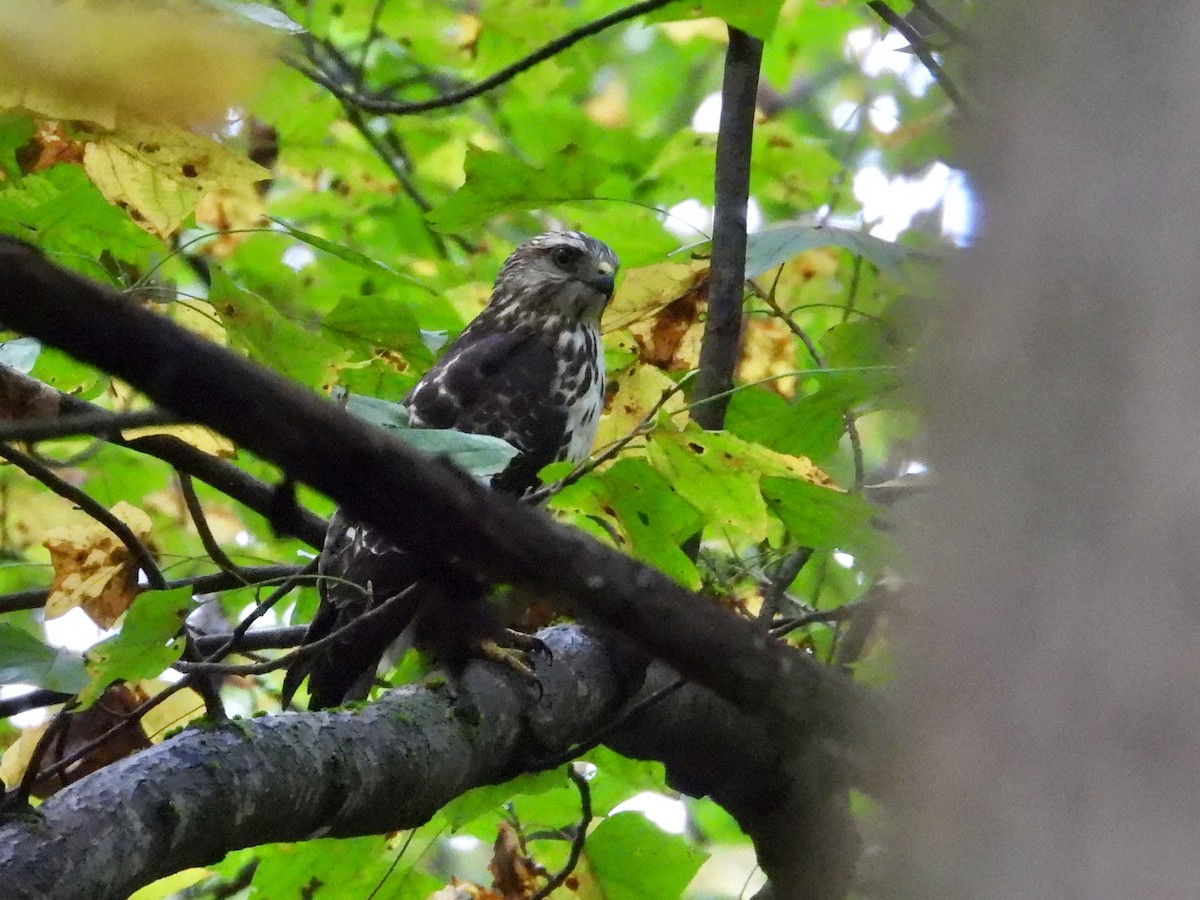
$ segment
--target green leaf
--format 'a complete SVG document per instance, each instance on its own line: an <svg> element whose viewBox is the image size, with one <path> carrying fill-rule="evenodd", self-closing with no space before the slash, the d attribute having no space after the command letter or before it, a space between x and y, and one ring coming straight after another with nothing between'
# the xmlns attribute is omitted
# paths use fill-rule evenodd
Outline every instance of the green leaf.
<svg viewBox="0 0 1200 900"><path fill-rule="evenodd" d="M553 168L541 169L509 156L470 145L464 164L466 175L465 184L443 204L428 214L429 221L441 232L451 232L469 225L479 224L503 213L595 197L597 187L604 178L606 169L603 163L573 147L564 148L555 156Z"/></svg>
<svg viewBox="0 0 1200 900"><path fill-rule="evenodd" d="M663 832L637 812L623 812L607 818L588 836L586 847L587 858L607 900L668 900L679 897L695 875L708 854L690 845L684 837Z"/></svg>
<svg viewBox="0 0 1200 900"><path fill-rule="evenodd" d="M286 317L262 296L239 286L220 268L213 266L210 271L212 281L208 298L234 345L246 350L260 362L305 384L319 387L331 380L331 366L349 357L348 351L343 350L313 331L303 328Z"/></svg>
<svg viewBox="0 0 1200 900"><path fill-rule="evenodd" d="M763 41L769 40L777 24L783 0L700 0L700 5L704 13L721 18L731 25Z"/></svg>
<svg viewBox="0 0 1200 900"><path fill-rule="evenodd" d="M653 465L678 492L680 496L701 512L709 525L741 532L755 541L767 538L770 517L759 490L759 472L735 465L737 460L727 448L713 446L715 435L703 433L693 429L685 433L658 431L653 434L648 447L649 457Z"/></svg>
<svg viewBox="0 0 1200 900"><path fill-rule="evenodd" d="M414 285L428 291L428 287L419 280L389 267L354 249L299 229L285 221L274 217L273 221L302 242L328 253L344 261L375 274L410 285Z"/></svg>
<svg viewBox="0 0 1200 900"><path fill-rule="evenodd" d="M432 456L444 457L480 479L501 473L518 452L510 443L494 436L468 433L449 429L408 428L409 412L403 405L360 395L350 395L346 401L346 408L348 412L378 427L383 428L410 446ZM340 395L335 391L334 400L340 399Z"/></svg>
<svg viewBox="0 0 1200 900"><path fill-rule="evenodd" d="M631 540L634 555L689 587L699 587L699 574L693 562L679 545L702 527L703 518L692 504L683 499L672 484L642 459L628 458L619 461L601 474L600 479L607 489L608 501Z"/></svg>
<svg viewBox="0 0 1200 900"><path fill-rule="evenodd" d="M345 298L320 321L322 329L335 334L341 338L398 351L419 370L427 369L433 362L433 356L428 347L411 306L400 298L384 294L361 295L357 294Z"/></svg>
<svg viewBox="0 0 1200 900"><path fill-rule="evenodd" d="M899 270L906 262L932 263L937 257L928 252L882 240L865 232L828 225L790 224L769 229L748 236L746 270L747 277L756 277L808 250L828 246L842 247L884 269Z"/></svg>
<svg viewBox="0 0 1200 900"><path fill-rule="evenodd" d="M501 784L482 786L468 791L447 804L441 811L454 832L486 813L495 811L518 795L532 796L545 793L570 784L564 766L552 770L522 775Z"/></svg>
<svg viewBox="0 0 1200 900"><path fill-rule="evenodd" d="M80 696L81 708L88 708L109 684L119 680L130 681L156 677L181 657L185 643L178 633L192 605L191 588L182 587L171 591L148 591L140 594L126 613L121 631L116 635L94 646L85 653L91 682Z"/></svg>
<svg viewBox="0 0 1200 900"><path fill-rule="evenodd" d="M48 646L26 631L7 624L0 624L0 684L30 684L43 688L70 693L75 693L83 689L88 681L81 655Z"/></svg>
<svg viewBox="0 0 1200 900"><path fill-rule="evenodd" d="M837 491L797 479L763 478L762 490L771 511L782 520L791 535L800 545L820 549L841 549L851 553L864 542L865 537L870 531L869 524L876 511L872 505L859 495Z"/></svg>

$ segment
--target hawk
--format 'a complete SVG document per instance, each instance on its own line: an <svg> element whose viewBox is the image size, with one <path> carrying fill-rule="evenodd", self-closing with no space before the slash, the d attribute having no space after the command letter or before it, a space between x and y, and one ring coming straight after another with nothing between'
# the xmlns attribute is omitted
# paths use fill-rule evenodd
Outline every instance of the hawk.
<svg viewBox="0 0 1200 900"><path fill-rule="evenodd" d="M566 231L541 234L518 246L502 265L489 302L404 399L413 426L457 430L503 438L518 451L505 469L491 479L491 488L519 496L538 486L537 472L554 461L582 462L591 449L603 403L604 364L598 321L613 292L618 261L607 245L581 232ZM495 618L483 600L487 586L438 560L421 558L396 545L363 523L352 521L339 509L332 517L319 564L321 602L303 643L319 641L375 609L373 617L314 655L299 659L288 671L282 688L285 707L306 676L312 710L366 697L381 659L402 634L449 665L460 665L499 629Z"/></svg>

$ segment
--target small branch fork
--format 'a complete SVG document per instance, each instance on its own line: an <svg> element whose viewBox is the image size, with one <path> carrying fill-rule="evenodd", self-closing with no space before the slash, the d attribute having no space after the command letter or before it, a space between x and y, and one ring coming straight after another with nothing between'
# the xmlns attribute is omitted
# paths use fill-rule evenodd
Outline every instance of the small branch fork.
<svg viewBox="0 0 1200 900"><path fill-rule="evenodd" d="M563 885L578 865L586 841L587 831L593 817L589 784L579 768L574 764L568 764L566 773L579 792L581 809L580 820L575 829L568 859L561 870L551 877L545 885L532 895L531 900L546 900L551 893Z"/></svg>
<svg viewBox="0 0 1200 900"><path fill-rule="evenodd" d="M336 79L317 69L313 69L294 61L290 64L315 83L325 88L341 101L366 112L403 116L451 107L475 98L511 80L520 74L564 51L579 42L619 24L664 7L677 0L643 0L577 28L554 40L482 81L429 100L408 102L360 92L361 84L348 89Z"/></svg>

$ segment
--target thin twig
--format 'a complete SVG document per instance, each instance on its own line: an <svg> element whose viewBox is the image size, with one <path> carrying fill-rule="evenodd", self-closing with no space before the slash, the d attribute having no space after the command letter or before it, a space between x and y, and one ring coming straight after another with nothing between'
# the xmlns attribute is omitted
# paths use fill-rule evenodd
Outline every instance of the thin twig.
<svg viewBox="0 0 1200 900"><path fill-rule="evenodd" d="M396 115L409 115L454 106L481 95L503 84L536 65L554 56L586 38L599 33L613 26L668 5L677 0L644 0L579 27L556 39L478 83L430 100L409 102L362 94L348 90L321 72L292 63L293 67L310 79L328 90L340 100L368 112Z"/></svg>
<svg viewBox="0 0 1200 900"><path fill-rule="evenodd" d="M23 712L63 703L76 695L48 689L35 689L20 695L0 700L0 719L4 719Z"/></svg>
<svg viewBox="0 0 1200 900"><path fill-rule="evenodd" d="M942 88L947 97L965 114L967 110L967 105L963 96L946 74L934 56L933 51L923 35L910 23L892 9L882 0L868 0L867 5L888 25L896 30L908 42L916 56Z"/></svg>
<svg viewBox="0 0 1200 900"><path fill-rule="evenodd" d="M230 653L238 649L239 645L253 623L261 617L303 581L307 577L315 575L320 560L314 559L308 565L285 581L265 599L259 603L246 617L242 619L229 635L227 641L216 649L205 654L204 663L218 662Z"/></svg>
<svg viewBox="0 0 1200 900"><path fill-rule="evenodd" d="M676 395L695 371L684 374L680 381L665 391L630 433L608 444L595 454L575 467L570 473L550 485L545 486L524 496L521 500L533 504L539 503L577 481L606 462L616 457L634 440L652 430L659 413L671 397Z"/></svg>
<svg viewBox="0 0 1200 900"><path fill-rule="evenodd" d="M567 764L567 774L579 792L581 811L580 819L573 837L569 855L563 867L541 888L532 895L531 900L544 900L555 890L562 886L578 865L586 841L587 831L593 816L589 785L585 777L574 764Z"/></svg>
<svg viewBox="0 0 1200 900"><path fill-rule="evenodd" d="M246 579L237 578L226 572L212 573L167 581L165 586L167 590L188 586L193 588L194 593L210 593L241 587L262 585L291 577L301 570L299 566L271 565L273 566L248 567L241 570ZM49 596L49 589L41 588L0 595L0 614L29 609L37 609L44 606Z"/></svg>
<svg viewBox="0 0 1200 900"><path fill-rule="evenodd" d="M230 559L217 542L210 528L190 476L180 470L176 470L179 485L186 506L205 550L218 567L249 585L248 580L240 567Z"/></svg>
<svg viewBox="0 0 1200 900"><path fill-rule="evenodd" d="M54 418L17 421L0 425L0 442L31 442L55 438L85 435L94 435L104 438L119 437L122 429L181 424L181 419L176 415L158 407L121 413L99 412L59 416Z"/></svg>
<svg viewBox="0 0 1200 900"><path fill-rule="evenodd" d="M6 443L0 442L0 456L36 479L52 491L68 500L115 534L138 563L152 588L160 590L166 589L167 583L149 549L139 540L130 527L84 491L65 481L47 467Z"/></svg>
<svg viewBox="0 0 1200 900"><path fill-rule="evenodd" d="M407 596L416 585L412 585L340 628L322 638L274 659L261 663L242 665L230 665L212 662L188 662L181 660L174 663L174 668L185 673L200 672L216 672L221 674L242 676L263 674L289 666L293 663L321 651L336 642L343 641L351 635L363 631Z"/></svg>

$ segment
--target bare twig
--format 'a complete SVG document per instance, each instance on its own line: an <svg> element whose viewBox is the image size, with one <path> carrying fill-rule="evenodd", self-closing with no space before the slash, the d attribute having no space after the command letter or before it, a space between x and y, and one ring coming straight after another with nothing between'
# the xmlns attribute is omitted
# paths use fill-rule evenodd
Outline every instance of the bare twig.
<svg viewBox="0 0 1200 900"><path fill-rule="evenodd" d="M934 56L934 52L922 34L911 24L882 0L868 0L867 5L889 26L893 28L904 37L911 47L914 53L942 88L947 97L965 114L967 110L967 105L963 96L946 74Z"/></svg>
<svg viewBox="0 0 1200 900"><path fill-rule="evenodd" d="M168 590L186 586L192 587L195 593L208 593L240 587L259 585L288 578L300 571L298 566L272 565L273 566L249 567L242 570L245 579L236 577L226 572L212 573L167 581L164 587ZM0 614L28 609L36 609L44 606L49 595L49 590L43 588L0 595Z"/></svg>
<svg viewBox="0 0 1200 900"><path fill-rule="evenodd" d="M789 555L781 561L772 576L763 597L763 602L757 618L760 623L768 623L772 621L789 586L795 579L813 555L813 548L802 547Z"/></svg>
<svg viewBox="0 0 1200 900"><path fill-rule="evenodd" d="M26 769L18 786L8 795L4 796L4 806L10 809L20 808L27 804L34 788L43 777L40 771L42 762L53 743L65 733L73 704L68 702L55 715L39 738L32 752Z"/></svg>
<svg viewBox="0 0 1200 900"><path fill-rule="evenodd" d="M554 40L489 77L475 84L430 100L409 102L362 94L346 88L323 73L294 63L291 64L311 80L325 88L341 101L368 112L396 115L409 115L453 106L479 96L503 84L536 65L558 54L584 39L599 33L613 26L668 5L677 0L643 0L577 28Z"/></svg>
<svg viewBox="0 0 1200 900"><path fill-rule="evenodd" d="M580 820L576 827L568 858L563 867L541 888L532 895L531 900L546 900L552 892L562 886L578 865L586 841L587 831L593 817L589 785L587 780L574 764L567 764L567 775L575 785L579 793L581 810Z"/></svg>
<svg viewBox="0 0 1200 900"><path fill-rule="evenodd" d="M197 672L215 672L225 675L258 675L290 666L294 662L324 650L333 643L344 640L353 634L363 631L399 603L407 598L408 593L417 585L412 585L347 624L322 638L274 659L261 663L241 665L230 665L213 662L193 662L177 661L173 667L186 673Z"/></svg>
<svg viewBox="0 0 1200 900"><path fill-rule="evenodd" d="M61 416L55 418L19 421L0 425L0 442L32 442L53 438L86 435L95 435L106 438L120 437L121 429L180 424L179 416L157 408L120 413L100 411Z"/></svg>
<svg viewBox="0 0 1200 900"><path fill-rule="evenodd" d="M166 589L167 583L150 551L125 523L85 492L62 479L47 467L7 444L0 442L0 456L36 479L52 491L70 501L117 536L137 562L153 589Z"/></svg>
<svg viewBox="0 0 1200 900"><path fill-rule="evenodd" d="M217 542L209 526L190 476L176 469L179 486L188 510L204 548L212 560L224 571L248 584L250 583L239 566L231 560Z"/></svg>
<svg viewBox="0 0 1200 900"><path fill-rule="evenodd" d="M204 663L218 662L231 652L239 649L243 639L254 622L260 618L306 578L315 575L319 561L314 559L308 565L288 578L243 619L237 625L222 645L205 653Z"/></svg>
<svg viewBox="0 0 1200 900"><path fill-rule="evenodd" d="M652 430L659 413L671 397L678 393L693 373L689 371L678 383L666 390L639 422L632 431L602 448L594 455L581 463L565 476L552 484L543 487L524 496L522 501L534 504L539 503L577 481L606 462L616 457L635 439L648 433Z"/></svg>

